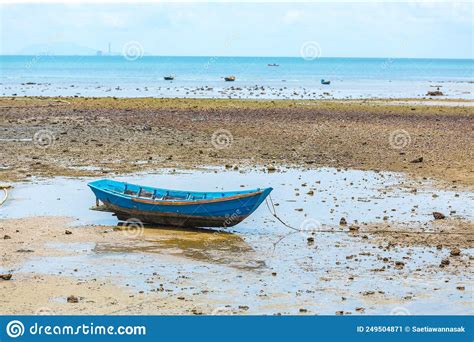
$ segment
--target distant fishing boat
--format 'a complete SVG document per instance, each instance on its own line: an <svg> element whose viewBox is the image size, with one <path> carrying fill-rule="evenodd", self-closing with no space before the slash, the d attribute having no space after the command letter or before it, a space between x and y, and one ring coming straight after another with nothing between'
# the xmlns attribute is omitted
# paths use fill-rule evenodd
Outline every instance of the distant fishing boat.
<svg viewBox="0 0 474 342"><path fill-rule="evenodd" d="M271 64L267 64L267 66L272 67L278 67L279 65L280 64L272 63Z"/></svg>
<svg viewBox="0 0 474 342"><path fill-rule="evenodd" d="M171 190L137 185L106 179L90 182L88 185L96 196L96 207L103 211L113 212L119 220L138 219L144 223L182 227L230 227L239 223L255 211L270 193L273 188L266 188L242 191L220 192L198 192ZM104 206L99 206L101 201Z"/></svg>
<svg viewBox="0 0 474 342"><path fill-rule="evenodd" d="M166 80L171 81L169 80L174 80L175 77L170 75L171 76L164 76L164 80Z"/></svg>
<svg viewBox="0 0 474 342"><path fill-rule="evenodd" d="M228 76L223 78L225 79L223 80L228 81L235 81L236 79L236 77L234 76Z"/></svg>
<svg viewBox="0 0 474 342"><path fill-rule="evenodd" d="M321 79L321 84L324 85L329 85L330 83L330 81L328 80Z"/></svg>

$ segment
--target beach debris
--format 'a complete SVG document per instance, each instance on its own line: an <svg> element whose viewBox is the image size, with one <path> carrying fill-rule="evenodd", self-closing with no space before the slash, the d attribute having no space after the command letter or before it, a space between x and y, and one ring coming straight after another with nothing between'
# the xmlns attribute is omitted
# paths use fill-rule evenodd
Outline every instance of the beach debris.
<svg viewBox="0 0 474 342"><path fill-rule="evenodd" d="M462 291L466 290L465 289L465 286L457 286L456 289Z"/></svg>
<svg viewBox="0 0 474 342"><path fill-rule="evenodd" d="M398 261L396 262L395 263L395 269L398 269L399 270L404 268L405 264L404 262Z"/></svg>
<svg viewBox="0 0 474 342"><path fill-rule="evenodd" d="M340 310L342 311L336 311L335 314L338 315L344 315L344 311Z"/></svg>
<svg viewBox="0 0 474 342"><path fill-rule="evenodd" d="M346 218L342 217L340 220L339 225L343 226L347 225L347 223Z"/></svg>
<svg viewBox="0 0 474 342"><path fill-rule="evenodd" d="M307 313L308 311L308 310L304 308L300 308L299 311L301 313Z"/></svg>
<svg viewBox="0 0 474 342"><path fill-rule="evenodd" d="M411 161L409 162L411 163L422 163L423 161L423 157L420 157L415 159Z"/></svg>
<svg viewBox="0 0 474 342"><path fill-rule="evenodd" d="M435 91L428 91L426 95L427 96L444 96L444 95L443 91L442 93L439 89Z"/></svg>
<svg viewBox="0 0 474 342"><path fill-rule="evenodd" d="M449 259L445 258L447 259L443 259L440 264L439 267L443 268L444 267L448 266L450 263Z"/></svg>
<svg viewBox="0 0 474 342"><path fill-rule="evenodd" d="M357 231L361 228L360 227L355 225L351 225L349 228L349 231L354 231L352 232Z"/></svg>
<svg viewBox="0 0 474 342"><path fill-rule="evenodd" d="M269 172L273 172L276 171L276 167L272 165L268 165L267 167L267 171Z"/></svg>
<svg viewBox="0 0 474 342"><path fill-rule="evenodd" d="M272 276L276 276L277 274L277 272L272 272Z"/></svg>
<svg viewBox="0 0 474 342"><path fill-rule="evenodd" d="M73 295L71 295L67 297L67 302L70 303L77 303L79 302L79 298Z"/></svg>
<svg viewBox="0 0 474 342"><path fill-rule="evenodd" d="M228 82L232 81L230 82L232 82L236 80L236 77L232 75L230 76L224 77L224 80Z"/></svg>
<svg viewBox="0 0 474 342"><path fill-rule="evenodd" d="M20 249L15 251L18 253L33 253L34 251L35 250L27 249Z"/></svg>
<svg viewBox="0 0 474 342"><path fill-rule="evenodd" d="M249 306L243 305L239 305L238 307L239 309L247 311L249 308Z"/></svg>
<svg viewBox="0 0 474 342"><path fill-rule="evenodd" d="M5 280L7 281L11 279L13 275L10 273L6 273L8 274L0 274L0 280Z"/></svg>
<svg viewBox="0 0 474 342"><path fill-rule="evenodd" d="M364 311L365 313L365 308L363 307L359 307L355 308L355 311L363 313Z"/></svg>
<svg viewBox="0 0 474 342"><path fill-rule="evenodd" d="M10 239L11 239L11 236L7 235L4 235L3 239L5 240Z"/></svg>
<svg viewBox="0 0 474 342"><path fill-rule="evenodd" d="M461 250L459 248L455 247L452 250L451 248L450 255L453 256L459 256L461 254Z"/></svg>
<svg viewBox="0 0 474 342"><path fill-rule="evenodd" d="M314 237L308 237L307 240L308 244L310 244L314 243Z"/></svg>
<svg viewBox="0 0 474 342"><path fill-rule="evenodd" d="M432 214L435 220L439 220L447 218L446 217L443 213L439 212L433 212Z"/></svg>
<svg viewBox="0 0 474 342"><path fill-rule="evenodd" d="M65 235L70 235L73 233L69 230L65 230Z"/></svg>

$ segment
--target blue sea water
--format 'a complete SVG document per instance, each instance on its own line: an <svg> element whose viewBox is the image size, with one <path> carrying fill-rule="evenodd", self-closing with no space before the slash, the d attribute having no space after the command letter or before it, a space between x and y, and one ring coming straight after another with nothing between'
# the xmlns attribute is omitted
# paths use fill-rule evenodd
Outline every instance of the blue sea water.
<svg viewBox="0 0 474 342"><path fill-rule="evenodd" d="M450 98L473 98L474 60L434 59L352 58L318 58L311 60L294 57L168 57L144 56L136 59L119 56L62 56L38 55L34 56L0 56L0 95L6 96L17 95L109 96L184 97L231 97L254 98L317 98L326 97L345 98L378 97L382 98L399 97L424 97L428 91L438 87ZM225 82L223 76L236 75L236 82ZM163 79L165 75L175 75L175 80L170 82ZM331 80L331 85L321 85L321 79ZM268 66L275 63L279 66Z"/></svg>

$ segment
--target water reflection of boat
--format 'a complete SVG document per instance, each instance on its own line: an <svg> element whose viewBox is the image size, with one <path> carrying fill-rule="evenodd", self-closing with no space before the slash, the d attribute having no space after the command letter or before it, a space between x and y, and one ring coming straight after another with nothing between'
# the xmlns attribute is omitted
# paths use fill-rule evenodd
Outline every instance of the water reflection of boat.
<svg viewBox="0 0 474 342"><path fill-rule="evenodd" d="M137 219L145 223L185 227L230 227L237 224L253 213L271 192L273 188L226 192L196 192L172 190L141 186L105 179L92 182L87 184L95 194L98 207L101 201L104 205L101 210L113 212L119 220Z"/></svg>
<svg viewBox="0 0 474 342"><path fill-rule="evenodd" d="M265 262L261 255L258 255L252 247L240 236L231 232L191 228L174 229L165 227L153 227L153 229L144 229L139 240L130 239L119 243L109 241L105 241L96 245L95 252L118 253L132 253L137 252L151 254L166 254L206 263L219 264L243 270L257 270L265 267Z"/></svg>
<svg viewBox="0 0 474 342"><path fill-rule="evenodd" d="M236 77L234 76L228 76L223 78L225 79L223 80L228 81L235 81L236 79Z"/></svg>
<svg viewBox="0 0 474 342"><path fill-rule="evenodd" d="M164 80L174 80L174 76L170 76L172 75L168 76L164 76Z"/></svg>

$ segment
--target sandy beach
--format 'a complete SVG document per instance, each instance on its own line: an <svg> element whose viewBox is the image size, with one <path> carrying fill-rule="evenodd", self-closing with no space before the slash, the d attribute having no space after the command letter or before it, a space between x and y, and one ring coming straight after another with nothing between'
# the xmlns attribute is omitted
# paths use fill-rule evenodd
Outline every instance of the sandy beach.
<svg viewBox="0 0 474 342"><path fill-rule="evenodd" d="M391 101L370 100L352 101L301 101L161 99L67 98L0 98L0 105L2 136L2 156L0 178L6 181L24 179L30 176L98 176L112 172L134 172L159 168L211 166L294 166L315 168L321 166L367 170L401 171L417 177L443 181L449 186L474 186L473 165L473 119L471 101L458 101L458 106L434 106L432 100L426 107L418 100L400 105Z"/></svg>
<svg viewBox="0 0 474 342"><path fill-rule="evenodd" d="M0 293L4 314L388 314L400 311L416 314L467 314L472 308L473 279L471 273L473 244L472 191L474 183L472 159L474 146L472 102L391 100L336 101L290 100L248 100L76 98L6 98L0 98L1 183L14 185L6 202L0 209L0 242L2 255ZM309 232L292 234L272 218L263 206L248 221L225 233L148 228L136 232L116 225L116 218L87 210L94 202L85 185L88 180L106 177L142 180L149 183L162 182L176 188L187 186L208 188L251 187L261 184L275 187L275 201L282 216L295 226L317 219L321 233ZM437 220L433 212L439 211L446 217Z"/></svg>

